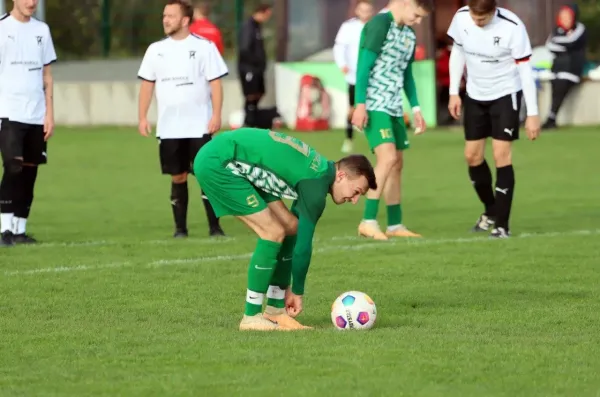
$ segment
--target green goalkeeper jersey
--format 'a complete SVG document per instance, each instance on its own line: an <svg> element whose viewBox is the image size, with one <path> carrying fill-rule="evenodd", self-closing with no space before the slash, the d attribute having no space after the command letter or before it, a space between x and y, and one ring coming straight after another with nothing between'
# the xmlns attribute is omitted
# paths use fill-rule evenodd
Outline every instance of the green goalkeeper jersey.
<svg viewBox="0 0 600 397"><path fill-rule="evenodd" d="M403 116L403 106L402 91L405 87L405 72L411 73L409 79L412 79L411 66L414 56L416 45L416 35L413 29L407 26L396 24L390 12L377 14L365 25L361 33L358 72L364 67L368 68L368 82L366 88L366 97L364 101L360 98L361 93L357 93L358 103L365 103L367 111L375 111L384 112L395 117ZM370 63L364 49L376 57L373 65L364 65ZM412 93L407 92L407 96L411 99Z"/></svg>
<svg viewBox="0 0 600 397"><path fill-rule="evenodd" d="M256 188L274 196L293 200L292 211L298 218L297 240L292 260L293 293L303 294L306 275L309 267L312 253L312 242L316 226L326 206L326 199L335 178L335 164L324 157L308 145L296 138L277 132L267 130L247 128L216 134L211 144L216 150L225 167L234 174L244 177Z"/></svg>

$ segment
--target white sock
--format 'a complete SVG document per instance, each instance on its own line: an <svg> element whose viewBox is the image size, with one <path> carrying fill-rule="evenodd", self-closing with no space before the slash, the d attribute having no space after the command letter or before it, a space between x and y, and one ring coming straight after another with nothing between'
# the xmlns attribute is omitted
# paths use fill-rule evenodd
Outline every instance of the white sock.
<svg viewBox="0 0 600 397"><path fill-rule="evenodd" d="M4 213L0 214L0 233L3 233L7 231L12 231L13 227L13 220L14 214L12 213Z"/></svg>
<svg viewBox="0 0 600 397"><path fill-rule="evenodd" d="M25 234L26 230L26 226L27 220L26 218L14 217L13 220L13 234L17 235L18 234Z"/></svg>
<svg viewBox="0 0 600 397"><path fill-rule="evenodd" d="M246 302L247 302L253 305L262 306L263 304L264 298L264 294L262 293L255 292L248 289L247 291Z"/></svg>
<svg viewBox="0 0 600 397"><path fill-rule="evenodd" d="M362 222L376 226L378 225L378 221L376 220L362 220Z"/></svg>
<svg viewBox="0 0 600 397"><path fill-rule="evenodd" d="M401 224L397 225L391 225L387 227L387 230L390 231L394 231L398 230L405 229L405 226Z"/></svg>

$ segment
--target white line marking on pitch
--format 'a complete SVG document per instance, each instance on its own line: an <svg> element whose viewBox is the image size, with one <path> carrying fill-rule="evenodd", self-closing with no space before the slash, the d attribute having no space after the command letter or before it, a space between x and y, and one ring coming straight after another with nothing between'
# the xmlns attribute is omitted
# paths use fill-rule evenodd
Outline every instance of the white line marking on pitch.
<svg viewBox="0 0 600 397"><path fill-rule="evenodd" d="M349 251L361 251L371 249L375 249L387 246L410 245L436 245L450 243L455 244L488 242L492 243L500 241L486 237L471 237L473 238L424 239L402 239L383 242L373 242L349 245L328 245L312 250L315 254L332 252ZM26 270L21 270L5 271L4 276L14 276L74 272L78 271L99 270L113 268L120 268L134 265L129 262L107 264L66 266L41 268ZM157 267L194 264L198 263L240 260L250 258L253 253L246 253L235 255L221 255L181 259L161 259L146 264L147 267ZM600 234L600 229L594 230L584 230L561 232L537 233L526 233L514 236L512 239L549 237L583 236ZM353 240L359 240L354 237Z"/></svg>

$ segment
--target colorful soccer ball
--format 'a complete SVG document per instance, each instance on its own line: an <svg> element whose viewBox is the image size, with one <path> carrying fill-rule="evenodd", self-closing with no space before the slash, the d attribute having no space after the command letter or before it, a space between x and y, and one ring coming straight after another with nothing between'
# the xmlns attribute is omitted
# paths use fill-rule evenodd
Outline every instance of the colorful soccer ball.
<svg viewBox="0 0 600 397"><path fill-rule="evenodd" d="M333 324L338 330L366 330L372 328L376 320L377 315L376 306L373 300L365 293L357 291L350 291L342 294L336 299L332 306L331 317Z"/></svg>

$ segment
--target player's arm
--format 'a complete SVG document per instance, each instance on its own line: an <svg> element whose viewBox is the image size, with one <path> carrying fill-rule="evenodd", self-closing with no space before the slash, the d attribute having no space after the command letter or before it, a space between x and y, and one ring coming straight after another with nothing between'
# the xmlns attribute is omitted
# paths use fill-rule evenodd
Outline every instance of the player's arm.
<svg viewBox="0 0 600 397"><path fill-rule="evenodd" d="M359 58L357 68L357 78L355 92L355 104L360 105L366 103L367 89L370 73L373 68L378 57L382 50L382 46L386 38L389 25L383 24L380 19L384 17L384 13L370 20L364 27L362 32L361 43L359 51Z"/></svg>
<svg viewBox="0 0 600 397"><path fill-rule="evenodd" d="M43 55L43 60L44 64L42 77L43 81L43 86L45 98L46 110L44 128L45 136L45 140L47 140L52 136L54 128L54 103L53 98L54 84L51 66L57 59L55 50L49 28L48 27L47 38L44 46Z"/></svg>
<svg viewBox="0 0 600 397"><path fill-rule="evenodd" d="M404 91L414 113L420 111L419 101L418 100L416 83L414 77L412 70L415 54L416 46L411 58L404 72Z"/></svg>
<svg viewBox="0 0 600 397"><path fill-rule="evenodd" d="M456 13L448 29L447 34L450 39L452 39L453 43L449 61L449 74L450 80L449 93L451 96L455 96L459 95L460 87L461 82L465 68L466 60L463 48L462 47L463 44L461 34L461 30L459 25L461 16L457 13Z"/></svg>
<svg viewBox="0 0 600 397"><path fill-rule="evenodd" d="M325 208L328 185L326 181L318 179L312 179L299 182L298 186L299 198L294 203L292 207L292 212L298 215L297 239L292 258L292 293L303 296L305 287L306 278L310 264L312 255L312 245L317 223Z"/></svg>
<svg viewBox="0 0 600 397"><path fill-rule="evenodd" d="M147 50L143 59L138 73L138 77L141 81L139 93L138 108L139 131L141 135L146 136L150 135L150 126L147 119L147 115L151 104L155 86L156 76L155 69L153 66L153 51L151 45Z"/></svg>
<svg viewBox="0 0 600 397"><path fill-rule="evenodd" d="M253 65L257 64L253 49L255 45L253 45L256 35L253 26L249 22L245 22L242 26L238 43L238 47L239 57L245 66Z"/></svg>
<svg viewBox="0 0 600 397"><path fill-rule="evenodd" d="M516 62L521 81L522 89L527 109L527 116L538 116L539 112L538 109L537 90L530 60L532 54L532 50L528 34L524 25L521 22L517 27L511 38L510 45L511 53Z"/></svg>
<svg viewBox="0 0 600 397"><path fill-rule="evenodd" d="M575 28L570 34L566 35L551 35L548 39L547 44L550 43L549 50L554 51L552 48L560 50L556 52L563 52L568 51L572 49L579 48L585 48L587 37L585 26L581 23L577 23Z"/></svg>
<svg viewBox="0 0 600 397"><path fill-rule="evenodd" d="M348 68L347 59L347 50L348 44L346 40L347 36L346 28L346 24L344 22L340 27L336 36L333 48L333 54L334 60L339 69L346 72Z"/></svg>
<svg viewBox="0 0 600 397"><path fill-rule="evenodd" d="M226 64L214 43L210 43L209 50L204 70L205 76L210 86L211 92L212 112L212 116L208 126L208 133L216 133L221 127L221 121L223 101L223 95L222 78L228 75L228 69Z"/></svg>

